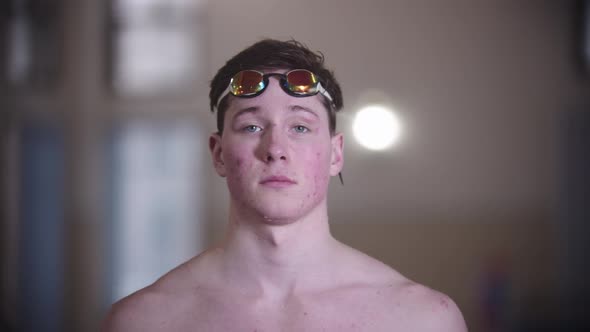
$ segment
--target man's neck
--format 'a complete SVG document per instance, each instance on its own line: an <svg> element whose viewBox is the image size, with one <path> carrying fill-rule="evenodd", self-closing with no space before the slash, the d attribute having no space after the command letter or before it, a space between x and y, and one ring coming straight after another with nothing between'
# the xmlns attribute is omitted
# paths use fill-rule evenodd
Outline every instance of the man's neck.
<svg viewBox="0 0 590 332"><path fill-rule="evenodd" d="M269 223L262 216L258 219L245 217L238 209L230 209L230 220L223 247L222 272L234 285L238 285L243 289L252 289L256 295L265 297L278 298L283 297L303 289L314 288L314 283L321 283L326 277L324 271L337 243L330 234L328 222L326 203L324 201L307 215L301 219L280 225Z"/></svg>

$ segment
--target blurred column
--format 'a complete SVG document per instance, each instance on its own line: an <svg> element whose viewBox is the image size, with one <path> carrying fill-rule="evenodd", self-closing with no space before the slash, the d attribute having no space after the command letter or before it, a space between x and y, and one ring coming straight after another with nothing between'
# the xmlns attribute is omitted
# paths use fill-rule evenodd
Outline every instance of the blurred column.
<svg viewBox="0 0 590 332"><path fill-rule="evenodd" d="M64 329L63 319L64 315L64 264L63 249L65 233L64 212L64 139L59 126L49 122L40 122L25 125L20 132L20 192L19 209L20 215L18 256L19 258L18 279L18 328L23 331L39 331L58 332Z"/></svg>
<svg viewBox="0 0 590 332"><path fill-rule="evenodd" d="M0 3L0 128L2 163L2 188L0 233L2 244L2 255L0 262L2 273L2 300L0 330L37 331L64 331L64 245L65 241L64 198L65 137L60 117L59 104L55 96L59 79L60 23L60 2L37 0L7 0Z"/></svg>
<svg viewBox="0 0 590 332"><path fill-rule="evenodd" d="M63 60L64 66L62 86L60 97L65 109L66 143L67 154L66 161L67 184L66 191L66 258L67 263L66 276L65 319L66 331L91 331L96 330L101 318L101 308L100 304L104 285L102 279L103 259L101 246L104 242L102 229L104 220L104 203L102 199L102 185L104 157L101 141L104 124L104 85L105 59L104 44L105 2L96 0L64 0L63 38L65 46Z"/></svg>
<svg viewBox="0 0 590 332"><path fill-rule="evenodd" d="M590 107L585 107L565 113L562 123L562 163L560 209L560 227L562 234L563 257L561 274L563 279L564 302L562 308L563 319L571 325L566 327L573 330L590 327L590 320L587 315L590 304L590 285L588 281L590 274L590 246L589 242L590 234Z"/></svg>

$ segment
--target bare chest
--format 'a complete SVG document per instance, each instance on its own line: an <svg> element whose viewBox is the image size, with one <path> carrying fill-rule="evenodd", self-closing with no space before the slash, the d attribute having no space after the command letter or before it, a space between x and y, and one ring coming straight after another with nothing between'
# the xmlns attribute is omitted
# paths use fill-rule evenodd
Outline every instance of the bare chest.
<svg viewBox="0 0 590 332"><path fill-rule="evenodd" d="M297 331L394 331L398 330L403 331L403 315L389 311L391 307L380 302L379 298L363 296L327 296L323 298L297 299L281 303L272 303L254 300L220 299L210 299L206 302L200 301L197 306L192 305L176 312L171 315L166 330L183 331L244 331L269 332L282 331L286 332Z"/></svg>

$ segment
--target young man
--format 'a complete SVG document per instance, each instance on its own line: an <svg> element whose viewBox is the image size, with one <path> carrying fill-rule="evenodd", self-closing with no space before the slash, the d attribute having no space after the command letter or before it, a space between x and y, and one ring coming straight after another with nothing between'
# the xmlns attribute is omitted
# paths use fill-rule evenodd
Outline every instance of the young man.
<svg viewBox="0 0 590 332"><path fill-rule="evenodd" d="M230 195L229 222L224 241L173 270L152 285L116 303L105 321L104 331L417 331L460 332L467 330L460 311L447 296L410 281L389 267L337 241L330 234L327 211L327 194L330 177L340 174L343 163L343 135L335 132L335 112L342 107L341 91L331 72L324 68L322 57L295 41L262 40L239 53L221 68L211 83L211 108L217 110L218 132L212 135L209 142L213 164L218 174L226 179Z"/></svg>

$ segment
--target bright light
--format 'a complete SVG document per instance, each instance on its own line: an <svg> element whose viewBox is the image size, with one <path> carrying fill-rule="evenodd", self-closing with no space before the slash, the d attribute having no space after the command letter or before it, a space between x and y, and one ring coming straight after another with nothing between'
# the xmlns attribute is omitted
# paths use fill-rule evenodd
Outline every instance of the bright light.
<svg viewBox="0 0 590 332"><path fill-rule="evenodd" d="M390 146L397 141L400 135L400 124L398 120L394 115L391 110L383 106L376 105L372 105L363 108L358 111L353 123L353 132L355 137L360 144L365 147L372 150L382 150Z"/></svg>

